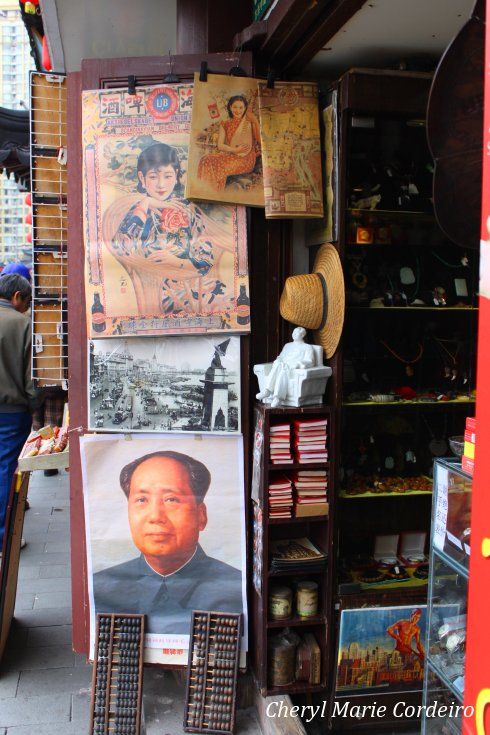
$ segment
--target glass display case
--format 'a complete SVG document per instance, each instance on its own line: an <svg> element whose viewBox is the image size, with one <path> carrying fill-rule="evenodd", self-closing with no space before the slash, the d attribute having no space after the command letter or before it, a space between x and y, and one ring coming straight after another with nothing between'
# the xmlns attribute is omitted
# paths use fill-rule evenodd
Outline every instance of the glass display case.
<svg viewBox="0 0 490 735"><path fill-rule="evenodd" d="M442 459L434 463L434 485L431 535L427 633L423 704L428 708L436 701L437 707L434 712L424 708L422 723L422 735L461 733L461 717L457 715L457 707L463 704L468 576L470 549L470 520L472 485L471 477L463 472L460 462ZM443 706L449 707L439 716L435 716Z"/></svg>

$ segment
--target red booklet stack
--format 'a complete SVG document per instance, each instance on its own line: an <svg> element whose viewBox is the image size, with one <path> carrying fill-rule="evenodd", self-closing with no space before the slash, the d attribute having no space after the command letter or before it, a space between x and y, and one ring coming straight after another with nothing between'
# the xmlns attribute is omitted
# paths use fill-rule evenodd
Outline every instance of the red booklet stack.
<svg viewBox="0 0 490 735"><path fill-rule="evenodd" d="M291 518L292 514L293 499L292 484L291 480L284 475L280 475L271 481L268 488L269 502L269 518Z"/></svg>
<svg viewBox="0 0 490 735"><path fill-rule="evenodd" d="M270 459L273 464L292 464L293 460L291 452L291 427L289 423L285 423L283 424L271 425L270 430Z"/></svg>
<svg viewBox="0 0 490 735"><path fill-rule="evenodd" d="M328 515L327 491L328 479L326 470L299 470L293 474L293 480L295 491L295 513L296 517L316 515Z"/></svg>
<svg viewBox="0 0 490 735"><path fill-rule="evenodd" d="M328 460L328 452L326 448L327 436L327 419L313 419L309 420L293 420L294 432L294 449L296 460L300 464L315 463L320 463Z"/></svg>

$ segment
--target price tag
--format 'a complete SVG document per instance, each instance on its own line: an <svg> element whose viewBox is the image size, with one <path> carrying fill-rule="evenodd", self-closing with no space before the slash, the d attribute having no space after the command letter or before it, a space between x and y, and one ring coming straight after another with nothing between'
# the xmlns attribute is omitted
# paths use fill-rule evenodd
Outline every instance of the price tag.
<svg viewBox="0 0 490 735"><path fill-rule="evenodd" d="M436 482L436 498L433 538L433 543L434 547L443 550L446 537L447 520L448 510L448 470L441 467L437 467Z"/></svg>
<svg viewBox="0 0 490 735"><path fill-rule="evenodd" d="M44 351L43 343L43 339L41 334L34 334L34 345L35 353L38 354Z"/></svg>

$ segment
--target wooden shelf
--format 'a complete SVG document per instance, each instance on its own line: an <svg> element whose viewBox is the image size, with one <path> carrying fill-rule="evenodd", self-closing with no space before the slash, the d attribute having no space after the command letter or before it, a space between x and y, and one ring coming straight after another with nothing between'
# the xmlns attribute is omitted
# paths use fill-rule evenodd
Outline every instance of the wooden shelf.
<svg viewBox="0 0 490 735"><path fill-rule="evenodd" d="M418 491L394 492L389 492L377 493L369 491L365 493L351 494L346 493L345 491L341 491L339 497L350 500L355 499L379 497L392 497L421 496L428 496L432 495L432 490L430 491Z"/></svg>
<svg viewBox="0 0 490 735"><path fill-rule="evenodd" d="M267 623L267 628L274 629L272 628L291 627L303 627L315 625L323 625L327 623L327 619L325 615L318 615L307 618L302 618L297 616L282 620L269 620Z"/></svg>
<svg viewBox="0 0 490 735"><path fill-rule="evenodd" d="M348 208L345 210L348 217L355 217L364 216L388 218L399 219L407 218L411 220L414 218L418 220L436 224L436 220L434 214L421 211L395 210L370 209ZM391 243L386 243L387 245L391 245Z"/></svg>
<svg viewBox="0 0 490 735"><path fill-rule="evenodd" d="M358 312L388 312L392 311L401 312L415 312L415 311L423 313L428 311L435 312L449 312L453 313L462 312L478 312L480 307L455 307L442 307L420 306L393 306L383 307L355 306L346 305L346 309L350 311L350 310Z"/></svg>
<svg viewBox="0 0 490 735"><path fill-rule="evenodd" d="M329 498L328 513L301 517L269 518L268 493L269 484L281 474L289 475L298 471L324 471L329 489L333 487L333 461L316 461L309 463L299 463L295 456L292 463L272 464L269 450L271 425L283 422L291 423L295 419L327 418L326 448L330 455L335 442L335 411L331 406L323 405L300 408L275 408L256 403L255 412L252 495L256 503L254 510L254 543L260 556L260 591L255 585L252 596L254 636L256 645L250 651L251 667L260 691L264 694L308 694L324 690L330 669L330 661L333 625L328 624L333 604L333 555L329 554L316 569L303 560L297 561L299 571L289 568L271 572L273 542L279 539L292 539L306 537L321 551L334 548L333 531L336 497ZM305 682L295 682L289 686L268 688L271 663L268 645L269 637L285 627L292 627L300 634L313 633L320 648L321 684L313 686ZM318 609L322 613L310 618L302 618L297 615L286 620L269 620L268 603L271 584L292 584L295 578L303 580L316 580L318 584ZM316 514L320 511L320 506L306 509ZM296 509L290 506L291 513Z"/></svg>
<svg viewBox="0 0 490 735"><path fill-rule="evenodd" d="M409 401L405 400L384 402L366 401L358 401L352 402L344 401L342 405L344 408L351 407L379 407L394 406L406 408L409 407L426 407L454 405L469 406L475 404L475 398L470 398L466 399L454 399L446 401L427 401L419 400Z"/></svg>
<svg viewBox="0 0 490 735"><path fill-rule="evenodd" d="M316 522L324 521L328 521L329 517L328 515L323 515L319 516L294 517L288 518L268 518L268 525L280 525L293 523Z"/></svg>
<svg viewBox="0 0 490 735"><path fill-rule="evenodd" d="M326 688L326 682L323 682L317 685L311 685L304 682L297 682L286 686L267 689L264 696L269 696L283 694L310 694L324 691Z"/></svg>
<svg viewBox="0 0 490 735"><path fill-rule="evenodd" d="M280 471L293 470L313 470L324 469L328 470L329 466L329 461L325 462L311 463L303 464L305 463L283 464L272 464L272 463L268 465L268 470L271 471L282 470Z"/></svg>
<svg viewBox="0 0 490 735"><path fill-rule="evenodd" d="M302 576L306 576L325 575L327 571L327 563L320 569L316 569L294 570L296 571L288 570L274 571L268 570L267 574L269 578L289 577Z"/></svg>

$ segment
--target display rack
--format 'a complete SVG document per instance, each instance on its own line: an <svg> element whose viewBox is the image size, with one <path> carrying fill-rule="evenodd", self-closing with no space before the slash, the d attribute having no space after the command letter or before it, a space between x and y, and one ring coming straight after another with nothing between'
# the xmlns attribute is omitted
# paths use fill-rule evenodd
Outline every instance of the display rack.
<svg viewBox="0 0 490 735"><path fill-rule="evenodd" d="M325 691L328 679L332 598L331 584L333 576L333 518L335 510L333 500L331 448L334 444L335 427L332 422L333 410L323 405L304 408L270 408L257 403L255 410L255 438L253 472L254 523L253 584L251 599L253 633L255 644L251 652L252 668L257 685L264 696L279 694L303 694ZM279 473L284 474L296 469L326 470L328 479L327 497L329 501L328 515L281 519L269 517L267 490L271 479ZM273 464L269 457L270 424L313 418L328 419L328 433L327 446L329 453L329 461L316 464ZM270 668L271 664L269 646L271 637L277 635L281 628L288 628L300 634L312 632L320 649L320 682L313 684L303 681L296 681L285 686L275 687L270 684ZM317 582L319 593L317 614L303 619L293 611L290 619L272 620L269 613L269 593L273 582L291 585L303 578ZM327 566L322 572L301 571L271 572L270 567L271 556L270 543L275 540L308 537L319 549L328 553Z"/></svg>
<svg viewBox="0 0 490 735"><path fill-rule="evenodd" d="M68 375L67 350L67 228L66 107L67 103L66 80L65 76L32 72L30 77L31 93L30 124L31 160L31 175L33 266L33 350L32 373L37 386L60 386L66 389Z"/></svg>
<svg viewBox="0 0 490 735"><path fill-rule="evenodd" d="M443 460L435 461L430 554L430 570L428 600L428 624L426 648L426 663L424 683L424 704L429 705L436 701L439 706L463 705L467 598L470 548L469 543L469 528L472 492L472 478L463 471L459 462ZM445 716L428 717L422 716L422 735L461 732L461 716L452 718Z"/></svg>
<svg viewBox="0 0 490 735"><path fill-rule="evenodd" d="M419 478L429 474L433 458L428 443L463 433L465 417L474 411L474 361L477 309L477 259L471 257L469 267L459 264L463 252L448 240L436 224L431 202L432 181L423 161L431 159L426 145L425 122L432 79L430 74L367 69L351 69L333 86L330 102L337 106L339 153L335 196L338 201L338 250L344 265L346 288L346 317L341 347L330 363L335 373L329 388L332 401L336 407L337 431L333 475L338 500L336 530L339 541L338 610L426 604L428 581L392 584L377 590L371 585L359 585L359 575L349 573L349 557L372 555L376 535L429 531L432 492L356 492L349 489L352 475L365 475L367 480L402 475ZM449 391L453 384L432 378L442 372L444 349L436 345L432 335L449 339L455 331L470 341L470 353L464 356L468 374L464 383L459 370L457 391ZM412 204L402 201L403 191L390 189L411 149L417 151L411 174L417 175L418 193ZM453 290L447 306L432 304L429 289L439 285L430 279L441 272ZM406 305L382 300L386 291L404 291L409 295ZM468 296L457 299L454 278L462 276L461 267L467 280ZM390 398L396 386L413 386L416 395L408 399ZM401 287L400 266L411 266L414 278L409 286ZM361 729L376 731L383 724L372 718L356 724ZM380 694L366 690L355 693L367 705ZM381 343L382 339L406 361L398 361ZM411 703L421 704L421 687L411 695ZM382 164L392 165L397 160L401 165L387 173ZM413 452L414 465L406 464L405 455ZM337 665L332 658L331 678L335 681ZM423 359L417 361L420 341L424 349ZM331 722L333 729L340 727L338 719ZM364 197L366 201L359 208L355 203ZM379 402L370 397L380 393Z"/></svg>

